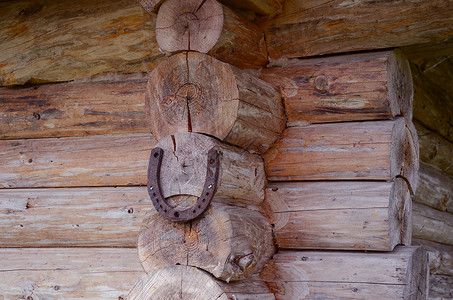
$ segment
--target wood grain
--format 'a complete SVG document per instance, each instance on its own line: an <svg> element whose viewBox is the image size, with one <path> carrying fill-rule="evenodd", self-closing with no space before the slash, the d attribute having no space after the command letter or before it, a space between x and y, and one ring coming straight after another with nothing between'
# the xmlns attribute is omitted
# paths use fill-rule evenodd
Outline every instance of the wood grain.
<svg viewBox="0 0 453 300"><path fill-rule="evenodd" d="M453 214L446 212L442 212L424 205L415 203L413 205L413 237L415 238L432 241L449 245L453 245Z"/></svg>
<svg viewBox="0 0 453 300"><path fill-rule="evenodd" d="M407 177L413 186L417 186L418 170L418 146L415 140L417 136L411 132L411 128L406 126L403 117L387 121L353 122L326 124L320 124L303 127L288 127L284 132L281 139L264 156L266 173L270 181L295 180L328 180L361 179L391 180L397 175L402 175Z"/></svg>
<svg viewBox="0 0 453 300"><path fill-rule="evenodd" d="M224 5L236 7L241 9L250 10L259 14L273 16L281 12L282 8L282 0L220 0Z"/></svg>
<svg viewBox="0 0 453 300"><path fill-rule="evenodd" d="M0 59L0 86L20 85L27 83L61 82L107 74L122 73L145 72L155 67L163 57L156 46L154 23L155 18L146 14L135 0L107 1L109 0L93 1L86 0L80 1L25 1L1 2L0 7L1 20L0 27L0 51L2 55Z"/></svg>
<svg viewBox="0 0 453 300"><path fill-rule="evenodd" d="M0 247L136 247L137 236L146 212L154 209L145 187L113 187L101 188L67 188L55 189L51 188L29 189L0 189Z"/></svg>
<svg viewBox="0 0 453 300"><path fill-rule="evenodd" d="M151 211L143 222L138 238L138 253L144 269L148 273L164 267L177 264L191 266L205 270L217 278L228 282L245 279L255 272L260 271L274 252L271 227L267 219L258 212L244 208L227 205L214 201L200 218L187 222L172 222Z"/></svg>
<svg viewBox="0 0 453 300"><path fill-rule="evenodd" d="M0 88L0 139L40 138L53 137L80 136L103 134L148 133L145 109L145 101L146 77L141 74L130 74L128 75L105 76L104 80L40 85L31 87L11 88Z"/></svg>
<svg viewBox="0 0 453 300"><path fill-rule="evenodd" d="M381 253L345 252L323 251L319 252L309 251L282 251L275 255L263 271L260 276L276 294L276 299L327 299L331 298L340 299L425 299L428 291L428 268L427 256L422 247L407 247L397 246L393 252Z"/></svg>
<svg viewBox="0 0 453 300"><path fill-rule="evenodd" d="M249 150L262 153L268 149L279 136L285 125L284 111L279 93L272 86L249 73L219 61L205 54L194 52L182 52L171 57L151 72L147 86L146 99L148 118L151 131L158 140L166 136L179 132L193 132L204 133Z"/></svg>
<svg viewBox="0 0 453 300"><path fill-rule="evenodd" d="M367 1L327 0L307 1L289 0L284 3L283 12L276 18L270 21L266 30L266 40L271 58L290 57L301 57L332 53L388 48L415 44L430 43L451 40L453 25L453 18L451 1L439 0L412 0L403 2L395 0L387 1Z"/></svg>
<svg viewBox="0 0 453 300"><path fill-rule="evenodd" d="M418 203L426 205L441 211L446 211L453 214L453 178L440 171L439 169L422 162L420 164L420 178L419 185L415 194L414 201Z"/></svg>
<svg viewBox="0 0 453 300"><path fill-rule="evenodd" d="M283 96L288 120L288 126L306 125L308 123L317 123L390 119L398 115L404 115L408 120L412 119L413 88L409 64L400 51L395 50L360 54L342 55L305 59L293 59L273 62L271 68L263 69L260 74L261 78L279 87Z"/></svg>
<svg viewBox="0 0 453 300"><path fill-rule="evenodd" d="M35 248L23 249L12 248L8 249L0 249L0 297L7 299L114 299L125 299L129 290L133 287L135 282L143 275L143 271L138 260L135 249L91 248Z"/></svg>
<svg viewBox="0 0 453 300"><path fill-rule="evenodd" d="M279 249L329 249L391 251L398 244L410 245L412 216L411 211L411 201L408 188L402 179L398 179L393 182L274 182L269 184L266 190L266 197L264 208L272 223L275 237Z"/></svg>
<svg viewBox="0 0 453 300"><path fill-rule="evenodd" d="M175 300L179 299L190 300L206 300L217 299L221 300L234 299L257 299L270 300L276 298L263 283L257 280L251 281L244 281L232 283L227 283L217 280L205 272L193 267L176 265L159 269L145 276L139 281L135 285L128 295L128 299L132 300L153 299L162 299Z"/></svg>
<svg viewBox="0 0 453 300"><path fill-rule="evenodd" d="M430 278L430 282L429 299L436 300L452 299L453 297L453 291L450 286L453 286L453 276L431 275Z"/></svg>
<svg viewBox="0 0 453 300"><path fill-rule="evenodd" d="M430 274L439 275L453 276L453 246L443 244L429 241L418 239L414 239L412 244L423 246L427 253L428 253Z"/></svg>
<svg viewBox="0 0 453 300"><path fill-rule="evenodd" d="M150 153L156 142L150 134L127 134L125 135L110 135L83 137L15 140L8 140L0 141L0 188L63 187L94 186L147 185L146 172Z"/></svg>

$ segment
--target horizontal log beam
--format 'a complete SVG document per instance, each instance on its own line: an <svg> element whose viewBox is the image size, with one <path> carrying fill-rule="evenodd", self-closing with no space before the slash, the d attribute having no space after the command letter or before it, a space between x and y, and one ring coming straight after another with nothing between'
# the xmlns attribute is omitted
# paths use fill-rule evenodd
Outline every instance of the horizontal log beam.
<svg viewBox="0 0 453 300"><path fill-rule="evenodd" d="M220 0L218 1L228 6L240 8L241 9L250 10L257 13L262 15L273 16L281 12L282 8L282 4L283 0Z"/></svg>
<svg viewBox="0 0 453 300"><path fill-rule="evenodd" d="M109 135L85 137L14 140L6 140L0 141L0 188L64 187L146 185L147 180L146 173L150 153L156 142L150 134L131 134L127 135Z"/></svg>
<svg viewBox="0 0 453 300"><path fill-rule="evenodd" d="M451 2L443 0L402 1L366 1L352 2L341 0L304 1L290 0L284 3L283 13L267 24L266 37L270 58L293 57L300 57L342 52L388 48L414 44L431 43L447 40L451 40L453 20Z"/></svg>
<svg viewBox="0 0 453 300"><path fill-rule="evenodd" d="M41 138L51 137L82 136L99 134L138 133L149 133L145 110L145 93L147 77L141 74L127 75L105 76L104 80L41 85L32 87L12 88L0 88L0 139Z"/></svg>
<svg viewBox="0 0 453 300"><path fill-rule="evenodd" d="M336 56L307 59L293 59L273 62L273 67L261 70L261 78L279 87L284 100L289 126L303 125L309 123L317 123L390 119L398 115L404 115L408 120L412 120L412 112L413 92L410 65L399 50Z"/></svg>
<svg viewBox="0 0 453 300"><path fill-rule="evenodd" d="M429 279L430 285L429 295L429 299L449 299L453 298L453 291L451 287L453 286L453 276L431 275Z"/></svg>
<svg viewBox="0 0 453 300"><path fill-rule="evenodd" d="M101 188L24 189L0 189L0 247L136 247L139 229L147 211L154 210L145 187L115 187Z"/></svg>
<svg viewBox="0 0 453 300"><path fill-rule="evenodd" d="M453 245L453 214L446 212L442 212L424 205L413 203L413 237L416 238L451 245Z"/></svg>
<svg viewBox="0 0 453 300"><path fill-rule="evenodd" d="M51 299L57 298L68 299L125 299L128 292L144 273L138 259L135 249L91 248L34 248L24 249L10 248L8 249L0 249L0 297L7 299L40 299L44 298Z"/></svg>
<svg viewBox="0 0 453 300"><path fill-rule="evenodd" d="M418 172L418 145L412 126L406 126L403 118L398 118L394 120L362 122L350 122L312 125L304 127L288 127L284 132L280 140L264 156L267 178L272 181L299 180L330 180L359 179L392 180L397 175L402 175L407 177L414 188L417 184Z"/></svg>
<svg viewBox="0 0 453 300"><path fill-rule="evenodd" d="M0 86L18 85L28 83L62 82L82 78L87 78L110 73L122 73L145 72L158 64L164 57L156 46L156 41L154 29L155 17L147 15L135 0L105 1L45 1L46 5L25 0L16 2L1 2L0 7L1 22L0 41Z"/></svg>
<svg viewBox="0 0 453 300"><path fill-rule="evenodd" d="M435 275L440 275L453 276L453 246L451 246L434 242L418 239L414 239L412 244L416 245L423 246L427 253L428 253L430 274Z"/></svg>
<svg viewBox="0 0 453 300"><path fill-rule="evenodd" d="M414 122L418 135L419 139L420 151L420 159L421 161L434 166L451 177L453 177L453 160L451 159L453 156L453 143L451 143L436 133L430 130L425 127L419 122Z"/></svg>
<svg viewBox="0 0 453 300"><path fill-rule="evenodd" d="M410 245L411 237L411 200L406 183L401 179L397 179L394 183L379 182L271 182L267 188L264 208L273 224L276 242L279 248L294 249L330 249L391 251L398 244Z"/></svg>
<svg viewBox="0 0 453 300"><path fill-rule="evenodd" d="M414 199L415 202L426 205L441 211L446 211L453 214L453 178L447 175L431 165L421 162L420 165L420 176L419 185L416 191Z"/></svg>
<svg viewBox="0 0 453 300"><path fill-rule="evenodd" d="M427 256L422 247L405 247L399 246L392 252L380 253L344 252L324 251L320 252L310 251L279 251L261 273L261 277L276 294L277 299L285 299L318 298L327 299L331 298L344 299L426 299L428 288L428 267Z"/></svg>

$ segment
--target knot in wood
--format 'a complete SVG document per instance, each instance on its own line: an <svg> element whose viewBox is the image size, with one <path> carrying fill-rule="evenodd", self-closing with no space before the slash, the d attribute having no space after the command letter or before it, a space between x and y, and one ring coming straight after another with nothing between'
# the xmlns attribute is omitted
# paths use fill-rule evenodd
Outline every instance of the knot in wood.
<svg viewBox="0 0 453 300"><path fill-rule="evenodd" d="M329 85L327 77L324 75L318 75L315 79L314 81L316 90L321 93L325 93L328 92L329 88Z"/></svg>

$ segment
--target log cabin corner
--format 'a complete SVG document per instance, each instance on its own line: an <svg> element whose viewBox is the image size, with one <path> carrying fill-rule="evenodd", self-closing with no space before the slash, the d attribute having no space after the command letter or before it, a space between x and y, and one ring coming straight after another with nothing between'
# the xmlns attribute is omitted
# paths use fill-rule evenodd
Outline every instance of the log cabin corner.
<svg viewBox="0 0 453 300"><path fill-rule="evenodd" d="M7 0L0 3L0 299L160 299L208 300L213 299L453 299L453 0L368 1L364 0L85 0Z"/></svg>

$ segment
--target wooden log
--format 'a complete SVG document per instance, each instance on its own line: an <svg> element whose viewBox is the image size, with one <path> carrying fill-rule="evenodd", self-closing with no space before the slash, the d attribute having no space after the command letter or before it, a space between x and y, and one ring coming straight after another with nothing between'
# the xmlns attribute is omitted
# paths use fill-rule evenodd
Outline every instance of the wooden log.
<svg viewBox="0 0 453 300"><path fill-rule="evenodd" d="M390 1L370 1L350 2L342 0L326 1L306 1L290 0L285 2L282 13L269 22L268 26L265 30L270 58L311 56L323 54L376 49L389 48L407 45L438 42L451 39L453 20L451 1L437 0L408 1L404 2L394 0Z"/></svg>
<svg viewBox="0 0 453 300"><path fill-rule="evenodd" d="M205 272L194 267L177 265L159 269L145 276L139 281L136 284L129 293L127 299L131 300L152 299L174 299L197 300L206 300L217 299L221 300L234 299L257 299L270 300L276 298L263 283L254 281L229 283L225 283L214 278Z"/></svg>
<svg viewBox="0 0 453 300"><path fill-rule="evenodd" d="M430 300L437 300L452 299L453 297L453 291L451 288L453 285L453 276L431 275L429 279L430 284L429 297Z"/></svg>
<svg viewBox="0 0 453 300"><path fill-rule="evenodd" d="M417 203L413 203L413 237L415 238L432 241L449 245L453 245L453 214L446 212L442 212L426 206Z"/></svg>
<svg viewBox="0 0 453 300"><path fill-rule="evenodd" d="M451 83L453 76L453 62L446 57L436 57L429 59L425 59L417 64L411 63L411 69L414 76L414 117L426 127L434 131L453 144L453 130L452 119L453 113L453 87ZM452 52L449 57L453 56Z"/></svg>
<svg viewBox="0 0 453 300"><path fill-rule="evenodd" d="M282 0L218 0L228 6L236 7L241 9L250 10L257 13L261 15L267 15L271 17L281 12L282 10Z"/></svg>
<svg viewBox="0 0 453 300"><path fill-rule="evenodd" d="M415 194L414 201L431 207L441 211L446 211L453 214L453 179L433 166L420 162L420 178L419 185Z"/></svg>
<svg viewBox="0 0 453 300"><path fill-rule="evenodd" d="M178 264L197 267L210 273L217 278L228 282L246 278L263 267L274 252L270 222L258 212L244 208L231 206L213 202L200 218L184 223L170 221L151 211L144 221L138 237L138 253L144 269L149 273L166 266Z"/></svg>
<svg viewBox="0 0 453 300"><path fill-rule="evenodd" d="M318 249L363 250L391 251L398 244L410 245L412 232L411 199L406 183L401 179L396 179L393 183L387 182L275 182L268 185L264 207L273 226L273 231L279 249Z"/></svg>
<svg viewBox="0 0 453 300"><path fill-rule="evenodd" d="M111 1L107 0L93 1L84 0L75 2L67 0L62 1L52 0L41 3L34 1L23 0L15 2L0 2L0 51L2 55L0 59L0 86L18 85L28 83L61 82L107 74L120 73L146 72L158 64L165 56L158 51L154 30L154 18L144 13L135 0Z"/></svg>
<svg viewBox="0 0 453 300"><path fill-rule="evenodd" d="M138 260L135 249L120 248L16 248L0 249L0 298L9 299L125 299L128 292L137 280L143 275L143 271Z"/></svg>
<svg viewBox="0 0 453 300"><path fill-rule="evenodd" d="M111 135L52 139L5 140L0 142L0 188L67 187L98 186L147 185L146 169L149 161L149 153L157 141L149 134L127 134L125 135Z"/></svg>
<svg viewBox="0 0 453 300"><path fill-rule="evenodd" d="M145 91L147 78L140 74L133 74L124 76L107 76L101 81L73 82L69 83L51 84L30 87L16 88L0 88L0 139L41 138L51 137L80 136L100 134L137 133L145 133L149 132L145 114Z"/></svg>
<svg viewBox="0 0 453 300"><path fill-rule="evenodd" d="M101 187L97 188L72 188L50 189L46 188L34 189L0 189L0 247L136 247L136 241L139 229L146 212L154 209L145 187L127 187L109 188Z"/></svg>
<svg viewBox="0 0 453 300"><path fill-rule="evenodd" d="M419 138L420 148L420 160L428 164L432 165L436 167L449 176L453 178L453 160L451 159L453 156L453 143L448 142L448 141L434 132L426 128L421 124L419 122L415 122Z"/></svg>
<svg viewBox="0 0 453 300"><path fill-rule="evenodd" d="M410 67L400 50L324 57L307 59L295 59L274 62L272 67L261 71L261 78L279 87L283 96L288 120L288 126L306 125L308 123L316 123L389 119L399 115L404 115L408 120L412 119L413 88Z"/></svg>
<svg viewBox="0 0 453 300"><path fill-rule="evenodd" d="M381 253L341 252L326 251L322 252L306 251L290 252L284 251L278 252L261 273L261 277L275 293L277 299L416 299L426 299L428 288L428 267L427 256L422 247L407 247L397 246L393 252Z"/></svg>
<svg viewBox="0 0 453 300"><path fill-rule="evenodd" d="M430 274L440 275L453 276L453 246L450 246L434 242L418 239L414 239L412 244L423 246L427 253L428 253Z"/></svg>
<svg viewBox="0 0 453 300"><path fill-rule="evenodd" d="M167 0L160 6L156 21L156 37L159 47L168 54L186 50L207 53L220 60L225 61L244 69L264 67L267 63L267 55L263 31L257 26L228 8L222 5L215 0L207 0L203 1L193 0L180 1L176 0Z"/></svg>
<svg viewBox="0 0 453 300"><path fill-rule="evenodd" d="M218 197L231 198L235 201L243 202L247 204L258 205L264 200L264 189L266 180L262 158L256 154L252 154L242 149L219 141L211 137L195 133L177 133L160 140L156 146L164 150L160 175L160 180L162 193L165 198L182 194L200 197L206 180L207 160L209 149L215 148L220 154L220 169L216 195Z"/></svg>
<svg viewBox="0 0 453 300"><path fill-rule="evenodd" d="M290 127L285 130L281 138L264 156L266 173L269 180L273 181L294 180L337 180L344 179L391 180L398 175L406 176L413 187L417 186L418 170L418 150L416 140L416 134L412 133L410 123L405 123L403 117L387 121L351 122L328 124L320 124L303 127Z"/></svg>
<svg viewBox="0 0 453 300"><path fill-rule="evenodd" d="M205 54L194 52L184 52L171 57L151 72L148 83L146 105L151 130L158 140L166 136L179 132L196 132L208 134L235 145L260 153L266 151L279 136L285 125L284 112L279 93L270 85L242 70L216 60Z"/></svg>

